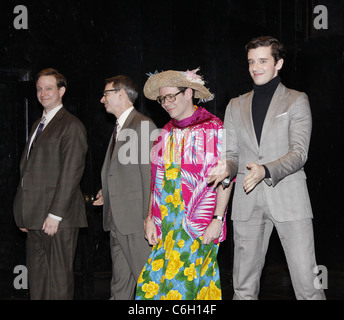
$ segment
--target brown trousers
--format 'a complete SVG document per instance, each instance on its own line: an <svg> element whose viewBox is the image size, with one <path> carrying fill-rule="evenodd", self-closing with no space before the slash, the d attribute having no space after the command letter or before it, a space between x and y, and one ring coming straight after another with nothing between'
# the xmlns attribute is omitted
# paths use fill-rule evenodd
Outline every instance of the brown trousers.
<svg viewBox="0 0 344 320"><path fill-rule="evenodd" d="M78 227L77 228L59 229L53 237L48 236L42 231L29 231L27 243L28 257L28 268L30 296L32 300L70 300L74 298L74 282L73 265L79 231Z"/></svg>

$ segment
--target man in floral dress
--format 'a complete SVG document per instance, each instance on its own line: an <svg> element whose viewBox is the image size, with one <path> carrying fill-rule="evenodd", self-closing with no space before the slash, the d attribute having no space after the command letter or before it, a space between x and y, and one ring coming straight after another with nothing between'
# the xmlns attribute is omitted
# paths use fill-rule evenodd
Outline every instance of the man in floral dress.
<svg viewBox="0 0 344 320"><path fill-rule="evenodd" d="M145 235L150 244L154 246L147 262L138 280L136 299L185 300L208 300L221 299L221 289L219 269L217 257L220 242L225 240L226 234L225 216L232 185L226 187L220 186L215 190L213 185L207 183L208 173L217 163L221 156L223 129L222 121L202 107L194 106L193 99L198 98L205 102L210 100L214 97L205 86L196 70L184 72L176 71L167 71L151 75L144 86L144 94L148 99L155 100L169 113L171 120L164 127L152 150L152 171L150 204L147 218L145 222Z"/></svg>

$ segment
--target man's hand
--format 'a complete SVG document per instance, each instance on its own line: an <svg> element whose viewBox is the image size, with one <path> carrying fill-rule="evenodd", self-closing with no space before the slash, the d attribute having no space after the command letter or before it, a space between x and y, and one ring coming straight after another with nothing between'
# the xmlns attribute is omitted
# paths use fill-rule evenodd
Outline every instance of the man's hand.
<svg viewBox="0 0 344 320"><path fill-rule="evenodd" d="M101 190L99 190L96 196L96 200L93 203L94 206L102 206L104 204L104 200L102 192L102 188Z"/></svg>
<svg viewBox="0 0 344 320"><path fill-rule="evenodd" d="M48 216L45 220L43 224L42 230L48 235L51 236L55 235L58 229L59 223L61 221L59 221Z"/></svg>
<svg viewBox="0 0 344 320"><path fill-rule="evenodd" d="M145 238L148 240L149 244L154 246L155 245L158 243L158 239L156 225L155 227L154 221L149 215L145 220L144 222Z"/></svg>
<svg viewBox="0 0 344 320"><path fill-rule="evenodd" d="M251 163L246 166L250 171L248 175L246 177L244 181L244 189L246 193L248 193L254 189L256 185L262 181L264 179L265 175L265 170L263 166L255 163Z"/></svg>
<svg viewBox="0 0 344 320"><path fill-rule="evenodd" d="M219 238L221 234L222 230L222 221L216 220L218 219L213 219L210 223L206 229L204 234L203 237L202 243L205 245L209 244L212 241Z"/></svg>
<svg viewBox="0 0 344 320"><path fill-rule="evenodd" d="M211 170L207 179L208 184L214 183L214 189L216 189L218 185L222 182L222 180L229 176L229 166L228 166L226 161L224 160L219 160L217 166L215 167Z"/></svg>

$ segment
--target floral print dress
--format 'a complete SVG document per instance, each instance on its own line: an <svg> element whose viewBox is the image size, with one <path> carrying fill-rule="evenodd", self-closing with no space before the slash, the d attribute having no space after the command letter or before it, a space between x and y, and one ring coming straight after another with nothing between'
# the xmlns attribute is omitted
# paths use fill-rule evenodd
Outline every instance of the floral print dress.
<svg viewBox="0 0 344 320"><path fill-rule="evenodd" d="M224 223L222 234L219 239L207 245L202 245L202 235L212 219L216 202L216 191L206 183L208 172L217 162L220 155L222 140L222 122L203 108L198 108L196 113L202 115L185 128L177 128L172 121L165 126L160 136L161 146L155 146L156 158L152 160L152 167L153 217L158 230L159 242L154 246L147 262L142 271L137 283L136 300L221 300L221 289L219 269L217 258L219 247L219 241L225 240L226 230Z"/></svg>

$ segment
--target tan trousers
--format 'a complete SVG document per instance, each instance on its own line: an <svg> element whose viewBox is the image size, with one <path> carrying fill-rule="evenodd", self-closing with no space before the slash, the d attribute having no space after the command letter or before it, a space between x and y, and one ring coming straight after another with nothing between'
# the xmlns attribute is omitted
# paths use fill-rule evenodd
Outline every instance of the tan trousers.
<svg viewBox="0 0 344 320"><path fill-rule="evenodd" d="M324 291L315 287L314 282L316 275L314 271L317 266L315 256L313 229L312 219L306 219L294 221L280 222L274 220L267 206L264 192L260 190L252 217L247 221L233 221L234 243L234 253L233 276L234 295L233 299L238 300L258 300L260 285L260 278L264 264L270 237L274 227L276 228L285 254L296 298L299 300L322 300L326 299Z"/></svg>

